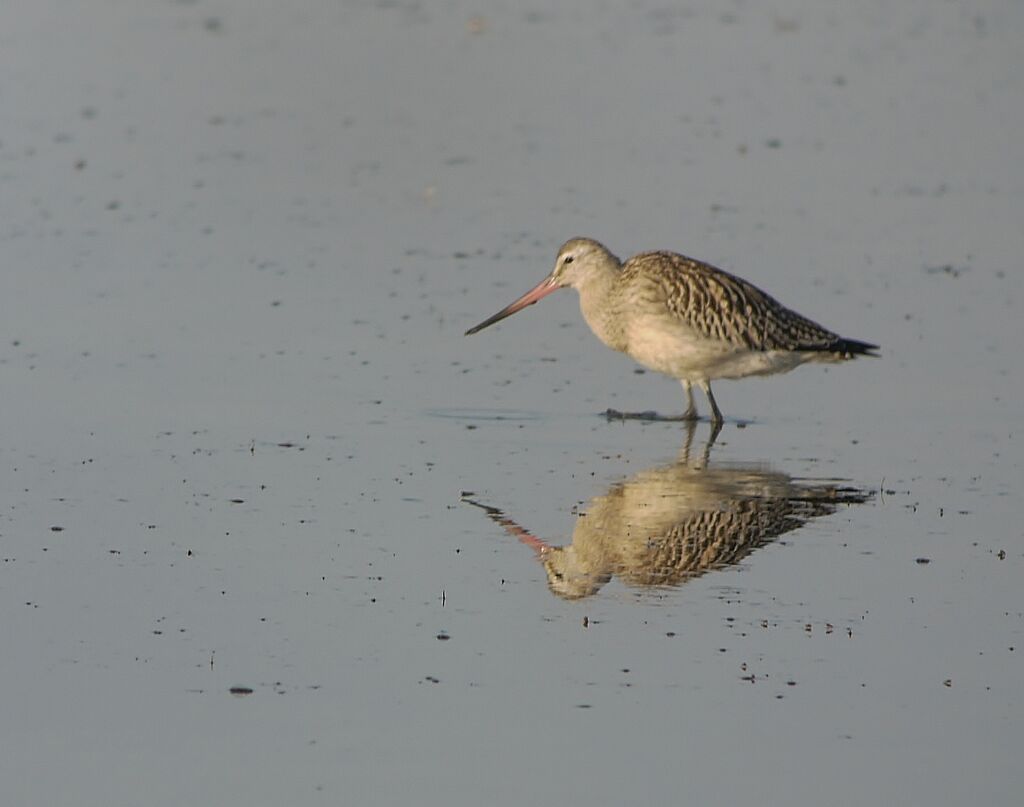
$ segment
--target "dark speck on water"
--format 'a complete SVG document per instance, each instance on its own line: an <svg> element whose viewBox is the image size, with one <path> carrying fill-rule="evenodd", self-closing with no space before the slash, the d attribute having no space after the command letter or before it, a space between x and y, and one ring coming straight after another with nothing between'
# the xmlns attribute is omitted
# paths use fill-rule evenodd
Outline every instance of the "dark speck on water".
<svg viewBox="0 0 1024 807"><path fill-rule="evenodd" d="M969 267L963 266L955 266L951 264L924 266L925 272L930 275L947 275L953 277L958 277L969 270Z"/></svg>

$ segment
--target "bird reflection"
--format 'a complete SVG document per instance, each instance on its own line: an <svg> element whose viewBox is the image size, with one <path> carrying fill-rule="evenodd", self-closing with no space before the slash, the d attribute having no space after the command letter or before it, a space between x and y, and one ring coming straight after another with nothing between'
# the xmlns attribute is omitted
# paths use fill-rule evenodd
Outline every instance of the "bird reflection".
<svg viewBox="0 0 1024 807"><path fill-rule="evenodd" d="M568 600L592 596L614 577L629 586L641 589L677 587L712 570L732 567L758 548L806 524L809 520L831 514L842 506L864 503L872 493L829 480L796 479L765 464L709 463L714 431L700 458L692 462L689 455L694 428L690 427L685 447L675 462L646 470L613 485L605 494L595 497L578 516L570 544L555 547L526 530L500 510L477 501L470 492L462 495L465 502L480 508L510 534L532 548L545 569L551 592Z"/></svg>

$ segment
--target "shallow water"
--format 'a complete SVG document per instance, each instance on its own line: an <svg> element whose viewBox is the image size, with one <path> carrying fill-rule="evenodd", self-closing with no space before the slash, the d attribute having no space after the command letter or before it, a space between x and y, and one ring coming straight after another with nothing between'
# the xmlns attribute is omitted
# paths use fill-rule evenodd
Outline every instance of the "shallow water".
<svg viewBox="0 0 1024 807"><path fill-rule="evenodd" d="M1015 2L659 6L573 3L532 11L505 4L162 2L65 4L16 2L0 37L0 87L8 114L0 140L0 362L6 429L0 448L0 573L1 776L9 804L533 804L1017 804L1022 787L1024 644L1020 326L1024 128L1023 13ZM709 448L709 425L608 421L605 409L681 411L680 387L608 351L589 334L568 291L469 339L462 331L524 292L548 271L559 243L573 235L597 236L619 254L674 248L737 272L842 335L882 344L882 358L715 386L727 425ZM568 598L544 562L565 546L591 562Z"/></svg>

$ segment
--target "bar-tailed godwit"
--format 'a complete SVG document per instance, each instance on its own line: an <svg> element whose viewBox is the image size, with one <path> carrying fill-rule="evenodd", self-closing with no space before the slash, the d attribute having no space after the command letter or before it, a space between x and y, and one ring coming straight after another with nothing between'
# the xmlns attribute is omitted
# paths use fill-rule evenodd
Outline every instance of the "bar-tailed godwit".
<svg viewBox="0 0 1024 807"><path fill-rule="evenodd" d="M465 332L471 335L511 315L564 286L579 291L581 312L594 334L609 347L627 354L645 367L680 380L688 400L683 420L698 418L691 386L698 385L707 397L715 425L724 420L711 391L710 381L786 372L806 362L839 362L861 355L874 355L879 346L841 337L788 308L747 281L705 263L671 252L650 252L636 255L623 263L602 244L589 238L574 238L560 247L553 271L535 287L502 310Z"/></svg>

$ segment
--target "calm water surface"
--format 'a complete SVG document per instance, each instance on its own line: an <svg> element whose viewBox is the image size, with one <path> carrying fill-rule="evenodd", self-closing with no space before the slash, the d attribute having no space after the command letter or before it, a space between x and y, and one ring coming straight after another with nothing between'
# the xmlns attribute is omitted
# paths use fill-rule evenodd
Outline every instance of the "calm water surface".
<svg viewBox="0 0 1024 807"><path fill-rule="evenodd" d="M1017 805L1022 791L1024 644L1020 323L1024 146L1024 12L1016 2L711 4L575 3L531 10L504 3L66 2L9 3L0 41L0 88L6 113L0 140L0 364L5 435L0 444L0 666L4 804L530 804ZM460 334L547 274L559 243L576 234L598 237L621 256L656 247L683 251L738 273L842 334L882 344L882 358L715 386L727 423L712 446L707 425L607 421L605 409L682 411L680 387L606 350L587 330L568 291L469 340Z"/></svg>

